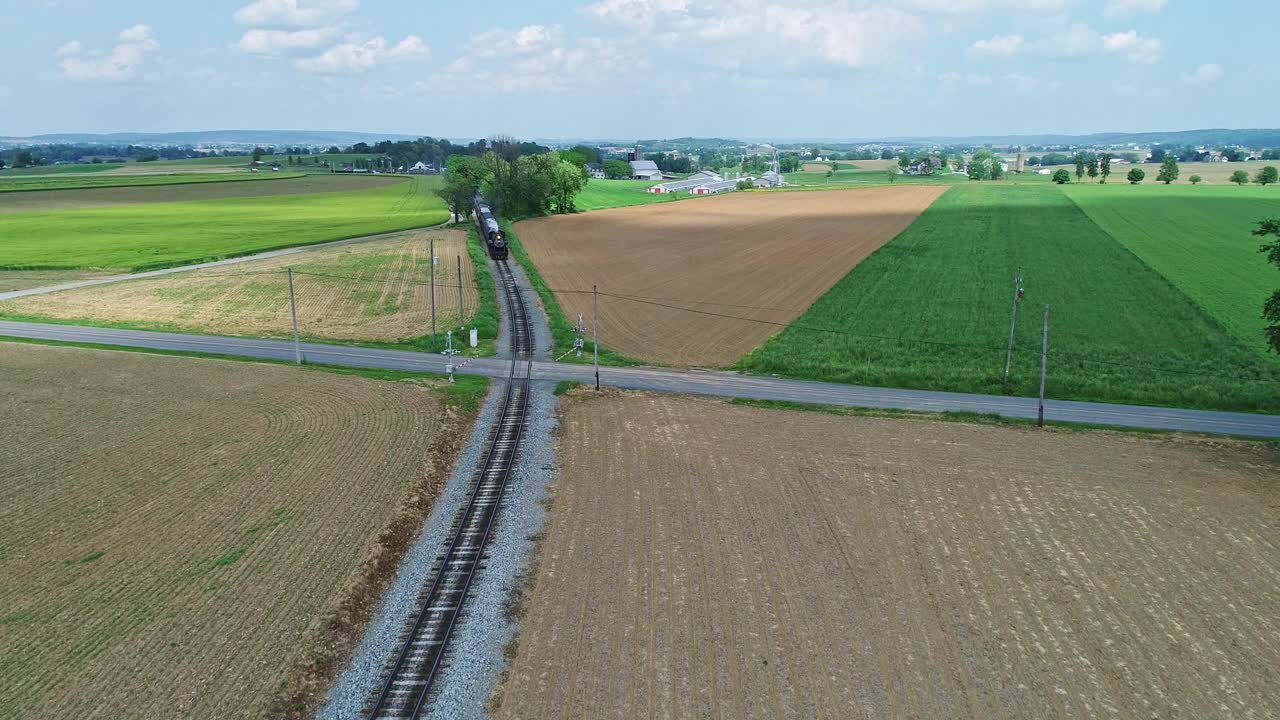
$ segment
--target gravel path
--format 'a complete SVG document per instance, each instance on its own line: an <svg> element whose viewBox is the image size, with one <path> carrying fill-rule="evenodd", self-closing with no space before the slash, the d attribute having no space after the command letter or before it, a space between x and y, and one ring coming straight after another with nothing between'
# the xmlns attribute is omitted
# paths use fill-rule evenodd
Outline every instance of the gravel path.
<svg viewBox="0 0 1280 720"><path fill-rule="evenodd" d="M517 628L505 612L515 586L528 567L534 537L541 531L545 515L543 504L556 467L554 382L542 381L531 385L529 418L520 453L486 555L487 560L470 589L464 612L451 638L445 670L437 680L429 718L459 720L487 717L486 704L506 662L503 651ZM351 662L330 691L328 701L317 717L323 720L356 720L376 688L425 586L430 582L431 567L445 545L452 521L466 502L474 472L482 460L501 401L504 382L495 381L477 420L476 426L417 542L404 559L397 578L384 598ZM551 342L550 329L536 295L517 262L510 265L522 289L533 324L536 346L535 359L548 359ZM510 346L504 331L497 341L498 356L509 357ZM500 302L499 309L505 332L507 312Z"/></svg>

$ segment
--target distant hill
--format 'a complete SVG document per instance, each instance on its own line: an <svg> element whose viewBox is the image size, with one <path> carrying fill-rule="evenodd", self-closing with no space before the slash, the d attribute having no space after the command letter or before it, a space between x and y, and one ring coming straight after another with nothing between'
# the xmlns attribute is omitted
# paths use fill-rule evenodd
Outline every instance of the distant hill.
<svg viewBox="0 0 1280 720"><path fill-rule="evenodd" d="M1075 145L1082 146L1135 144L1145 146L1157 144L1166 145L1218 146L1225 145L1239 145L1252 148L1263 147L1280 147L1280 129L1199 129L1192 130L1127 133L1112 132L1081 135L1046 134L1042 135L1001 135L960 137L940 136L919 136L875 139L852 142L913 144L978 145L988 144L999 145Z"/></svg>
<svg viewBox="0 0 1280 720"><path fill-rule="evenodd" d="M209 131L158 133L116 133L106 134L72 133L46 134L29 137L0 137L0 144L34 144L171 145L231 144L240 145L328 145L348 146L358 142L374 143L385 140L416 140L420 135L333 131L263 130L217 130Z"/></svg>

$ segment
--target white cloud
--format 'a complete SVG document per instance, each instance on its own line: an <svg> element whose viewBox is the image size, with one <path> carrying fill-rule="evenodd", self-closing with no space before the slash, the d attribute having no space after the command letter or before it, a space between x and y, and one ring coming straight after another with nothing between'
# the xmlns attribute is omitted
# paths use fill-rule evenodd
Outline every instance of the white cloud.
<svg viewBox="0 0 1280 720"><path fill-rule="evenodd" d="M976 41L969 49L970 55L1010 57L1021 51L1025 44L1025 39L1020 35L1015 34L1011 35L996 35L988 39Z"/></svg>
<svg viewBox="0 0 1280 720"><path fill-rule="evenodd" d="M1075 24L1060 34L1046 39L1038 44L1039 49L1047 55L1062 57L1082 57L1106 54L1123 54L1130 62L1138 64L1155 64L1161 60L1163 47L1161 41L1133 30L1108 34L1103 34L1083 24Z"/></svg>
<svg viewBox="0 0 1280 720"><path fill-rule="evenodd" d="M1107 0L1103 11L1106 17L1122 17L1141 12L1158 12L1163 9L1167 0Z"/></svg>
<svg viewBox="0 0 1280 720"><path fill-rule="evenodd" d="M257 0L238 9L233 16L234 22L244 25L278 25L304 27L320 26L325 25L358 9L360 5L359 0Z"/></svg>
<svg viewBox="0 0 1280 720"><path fill-rule="evenodd" d="M1181 76L1182 82L1189 84L1206 84L1215 82L1223 76L1223 69L1219 64L1200 64L1192 73L1185 73Z"/></svg>
<svg viewBox="0 0 1280 720"><path fill-rule="evenodd" d="M294 31L252 29L246 32L239 41L239 48L244 52L256 54L266 54L290 50L316 48L328 41L336 32L336 28L316 28Z"/></svg>
<svg viewBox="0 0 1280 720"><path fill-rule="evenodd" d="M149 26L141 24L120 31L118 38L120 42L106 55L98 54L82 55L83 50L79 42L73 41L58 48L56 55L61 58L59 65L65 78L81 81L125 81L134 78L138 67L143 64L147 56L159 47Z"/></svg>
<svg viewBox="0 0 1280 720"><path fill-rule="evenodd" d="M529 25L515 30L498 29L477 34L470 39L463 54L430 80L417 84L417 90L424 93L435 92L442 86L461 83L484 87L493 92L522 94L557 93L606 80L616 82L630 71L644 67L646 59L629 55L614 44L591 36L571 43L560 26Z"/></svg>
<svg viewBox="0 0 1280 720"><path fill-rule="evenodd" d="M993 80L991 76L987 74L977 73L967 73L963 74L956 72L949 72L938 75L939 84L945 89L957 89L963 86L985 87L993 84Z"/></svg>
<svg viewBox="0 0 1280 720"><path fill-rule="evenodd" d="M1160 61L1162 49L1162 44L1160 40L1142 35L1136 31L1131 31L1103 35L1102 40L1104 49L1108 52L1125 54L1130 62L1142 64L1153 64Z"/></svg>
<svg viewBox="0 0 1280 720"><path fill-rule="evenodd" d="M364 39L350 35L345 42L336 45L318 56L294 60L294 66L301 71L328 75L363 72L380 65L404 62L429 56L429 49L418 36L409 35L394 46L389 46L385 38L381 36Z"/></svg>
<svg viewBox="0 0 1280 720"><path fill-rule="evenodd" d="M888 3L867 6L863 2L806 0L599 0L583 9L584 14L604 23L620 26L635 36L643 35L665 47L716 46L717 51L705 53L707 63L731 69L740 65L745 54L759 54L762 40L786 44L786 49L775 58L775 62L793 63L808 59L854 68L886 60L903 41L922 34L925 26L918 17Z"/></svg>
<svg viewBox="0 0 1280 720"><path fill-rule="evenodd" d="M893 3L908 10L933 15L970 16L991 12L1010 13L1020 13L1038 15L1049 15L1061 13L1071 8L1077 0L893 0Z"/></svg>
<svg viewBox="0 0 1280 720"><path fill-rule="evenodd" d="M1038 78L1017 72L1004 75L1002 81L1011 91L1021 94L1027 94L1032 92L1040 87L1040 82Z"/></svg>

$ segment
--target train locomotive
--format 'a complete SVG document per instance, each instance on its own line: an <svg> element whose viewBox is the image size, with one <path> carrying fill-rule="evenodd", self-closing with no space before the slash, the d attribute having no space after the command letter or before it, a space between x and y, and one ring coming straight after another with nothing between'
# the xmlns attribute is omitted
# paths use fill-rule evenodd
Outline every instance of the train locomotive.
<svg viewBox="0 0 1280 720"><path fill-rule="evenodd" d="M490 208L481 194L477 193L474 199L474 213L477 226L481 235L484 239L489 256L495 260L505 260L508 256L508 247L504 232L500 228Z"/></svg>

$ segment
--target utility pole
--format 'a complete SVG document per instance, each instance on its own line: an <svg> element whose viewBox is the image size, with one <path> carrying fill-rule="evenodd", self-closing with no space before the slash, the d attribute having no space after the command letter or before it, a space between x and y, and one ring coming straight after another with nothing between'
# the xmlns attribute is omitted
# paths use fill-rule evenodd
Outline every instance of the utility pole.
<svg viewBox="0 0 1280 720"><path fill-rule="evenodd" d="M1045 387L1047 364L1047 349L1049 325L1050 306L1046 304L1043 325L1042 350L1042 362L1040 380L1038 416L1038 427L1044 427L1044 405Z"/></svg>
<svg viewBox="0 0 1280 720"><path fill-rule="evenodd" d="M435 273L436 257L434 253L434 236L429 240L430 264L431 268L430 277L430 300L431 306L432 342L433 346L437 339L436 317L435 296Z"/></svg>
<svg viewBox="0 0 1280 720"><path fill-rule="evenodd" d="M294 338L295 360L296 364L301 365L302 361L300 346L299 328L296 310L296 306L294 289L291 266L287 270L290 305Z"/></svg>
<svg viewBox="0 0 1280 720"><path fill-rule="evenodd" d="M461 328L464 322L463 305L463 292L462 277L461 258L459 254L457 257L458 301L459 315L458 321Z"/></svg>
<svg viewBox="0 0 1280 720"><path fill-rule="evenodd" d="M1023 294L1023 276L1020 270L1015 278L1014 289L1011 311L1011 320L1006 359L1003 376L1003 384L1004 392L1007 393L1008 389L1008 382L1010 370L1017 316L1018 307Z"/></svg>
<svg viewBox="0 0 1280 720"><path fill-rule="evenodd" d="M597 286L593 285L593 347L595 378L595 386L597 391L600 391L599 368L598 337L598 297Z"/></svg>

